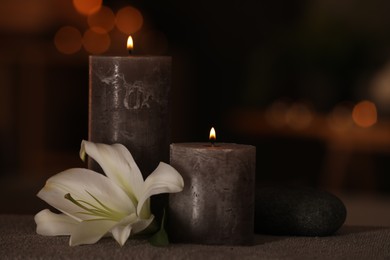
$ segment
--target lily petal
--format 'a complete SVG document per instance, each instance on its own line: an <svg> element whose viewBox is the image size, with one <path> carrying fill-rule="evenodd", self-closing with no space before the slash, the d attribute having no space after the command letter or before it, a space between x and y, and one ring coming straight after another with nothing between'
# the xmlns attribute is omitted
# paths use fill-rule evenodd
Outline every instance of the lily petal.
<svg viewBox="0 0 390 260"><path fill-rule="evenodd" d="M118 242L120 246L123 246L127 240L130 235L132 228L130 224L129 225L118 227L113 229L112 232L114 239Z"/></svg>
<svg viewBox="0 0 390 260"><path fill-rule="evenodd" d="M103 175L97 173L87 169L81 169L75 168L59 173L48 179L43 189L41 189L37 196L64 213L80 221L88 219L96 219L96 216L91 216L81 212L84 211L76 204L64 198L65 195L69 193L76 200L81 200L92 205L95 205L99 208L103 208L102 204L110 208L117 218L122 218L136 211L132 201L122 189L109 179Z"/></svg>
<svg viewBox="0 0 390 260"><path fill-rule="evenodd" d="M138 202L137 209L137 213L142 219L149 209L150 211L149 207L144 207L146 201L153 195L164 193L173 193L182 191L184 185L184 181L182 177L173 167L165 163L161 162L158 166L146 179L144 185L142 194Z"/></svg>
<svg viewBox="0 0 390 260"><path fill-rule="evenodd" d="M149 219L138 219L138 221L133 224L132 225L132 233L135 234L136 234L142 231L148 227L152 222L154 219L154 215L150 215Z"/></svg>
<svg viewBox="0 0 390 260"><path fill-rule="evenodd" d="M41 235L48 236L54 236L71 235L72 232L80 222L79 222L68 216L64 214L57 214L52 212L48 209L46 209L41 211L35 215L34 219L37 225L36 232Z"/></svg>
<svg viewBox="0 0 390 260"><path fill-rule="evenodd" d="M126 217L119 223L111 229L111 231L112 235L117 242L122 246L124 245L131 233L132 229L132 224L137 221L137 217L135 213L132 214Z"/></svg>
<svg viewBox="0 0 390 260"><path fill-rule="evenodd" d="M131 154L126 147L120 144L106 145L108 144L94 143L83 140L81 144L80 157L84 160L86 154L95 160L100 165L107 176L125 190L136 205L138 199L142 192L142 185L144 181L141 173Z"/></svg>
<svg viewBox="0 0 390 260"><path fill-rule="evenodd" d="M152 222L154 219L154 215L150 215L149 219L140 219L135 215L137 214L131 214L125 218L111 230L112 235L117 242L122 246L124 245L128 238L131 234L135 234L140 232L147 228Z"/></svg>
<svg viewBox="0 0 390 260"><path fill-rule="evenodd" d="M84 244L91 244L95 243L103 237L111 228L117 224L117 222L108 220L93 220L89 221L84 221L79 224L76 229L72 232L69 243L70 246L74 246Z"/></svg>

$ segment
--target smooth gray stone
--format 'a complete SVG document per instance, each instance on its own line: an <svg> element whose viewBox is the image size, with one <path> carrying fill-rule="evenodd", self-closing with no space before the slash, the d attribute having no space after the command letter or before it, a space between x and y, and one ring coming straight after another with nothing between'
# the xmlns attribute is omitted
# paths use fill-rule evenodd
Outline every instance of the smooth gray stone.
<svg viewBox="0 0 390 260"><path fill-rule="evenodd" d="M256 189L255 212L255 233L261 233L279 235L310 236L325 236L330 235L337 231L345 221L347 212L345 206L341 200L330 193L309 188L298 188L260 187Z"/></svg>

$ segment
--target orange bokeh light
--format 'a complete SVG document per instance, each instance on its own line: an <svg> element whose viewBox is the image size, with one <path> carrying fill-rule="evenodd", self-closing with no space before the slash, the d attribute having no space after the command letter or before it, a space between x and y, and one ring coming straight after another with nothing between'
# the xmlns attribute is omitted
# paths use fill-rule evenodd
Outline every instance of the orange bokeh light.
<svg viewBox="0 0 390 260"><path fill-rule="evenodd" d="M273 126L278 128L283 127L286 123L286 115L290 106L290 102L288 102L284 100L277 100L279 101L275 101L272 105L267 108L266 113L266 119L269 124Z"/></svg>
<svg viewBox="0 0 390 260"><path fill-rule="evenodd" d="M349 102L345 101L335 106L327 118L329 127L333 130L337 132L344 132L350 129L353 125L353 120L351 114L352 116L353 105Z"/></svg>
<svg viewBox="0 0 390 260"><path fill-rule="evenodd" d="M128 35L128 34L132 34L136 32L142 27L143 23L143 17L140 11L134 7L128 6L119 10L116 15L115 22L118 29L122 32Z"/></svg>
<svg viewBox="0 0 390 260"><path fill-rule="evenodd" d="M376 107L374 103L369 101L362 101L357 104L354 107L352 112L352 116L353 120L358 126L363 127L369 127L373 125L377 122L377 111Z"/></svg>
<svg viewBox="0 0 390 260"><path fill-rule="evenodd" d="M93 30L97 30L97 32L108 32L112 30L115 25L115 16L112 10L106 6L102 6L99 11L93 14L89 15L87 20L89 25Z"/></svg>
<svg viewBox="0 0 390 260"><path fill-rule="evenodd" d="M302 103L293 103L287 110L285 115L285 119L288 125L292 128L297 130L301 130L307 128L311 123L313 119L313 115L312 112L308 106Z"/></svg>
<svg viewBox="0 0 390 260"><path fill-rule="evenodd" d="M101 8L102 4L102 0L73 0L73 5L75 8L80 14L85 15L87 16L97 12Z"/></svg>
<svg viewBox="0 0 390 260"><path fill-rule="evenodd" d="M88 29L84 34L83 39L83 45L86 51L92 54L100 54L106 52L109 48L111 43L111 39L107 33L97 32L98 31L92 29Z"/></svg>
<svg viewBox="0 0 390 260"><path fill-rule="evenodd" d="M73 27L69 26L65 26L61 28L60 28L55 35L54 39L54 43L58 51L65 54L72 54L80 50L82 45L82 36L79 30Z"/></svg>

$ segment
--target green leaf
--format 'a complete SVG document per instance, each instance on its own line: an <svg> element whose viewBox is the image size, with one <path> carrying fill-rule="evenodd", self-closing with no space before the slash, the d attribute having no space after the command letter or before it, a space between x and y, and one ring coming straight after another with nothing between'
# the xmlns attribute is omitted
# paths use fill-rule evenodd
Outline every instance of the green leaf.
<svg viewBox="0 0 390 260"><path fill-rule="evenodd" d="M149 243L154 246L160 246L158 247L164 246L168 246L169 244L169 240L168 235L165 229L166 215L165 208L163 211L163 214L161 222L161 226L159 230L153 235L148 239Z"/></svg>

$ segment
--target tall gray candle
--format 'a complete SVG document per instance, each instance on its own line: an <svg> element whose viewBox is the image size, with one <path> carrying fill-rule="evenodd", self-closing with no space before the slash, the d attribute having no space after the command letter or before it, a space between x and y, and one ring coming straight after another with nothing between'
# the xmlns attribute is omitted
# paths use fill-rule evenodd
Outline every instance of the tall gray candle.
<svg viewBox="0 0 390 260"><path fill-rule="evenodd" d="M169 232L171 240L175 242L210 244L241 245L249 245L253 243L254 235L254 198L255 176L255 147L248 145L221 143L214 146L207 143L175 143L170 146L170 164L178 170L183 177L185 185L183 192L169 195Z"/></svg>
<svg viewBox="0 0 390 260"><path fill-rule="evenodd" d="M130 56L124 57L90 56L89 61L89 140L93 142L100 142L109 144L120 143L124 145L130 150L144 177L150 174L158 165L160 161L169 162L170 129L170 115L169 100L171 80L171 57L159 56ZM97 166L90 163L90 167L96 170Z"/></svg>

